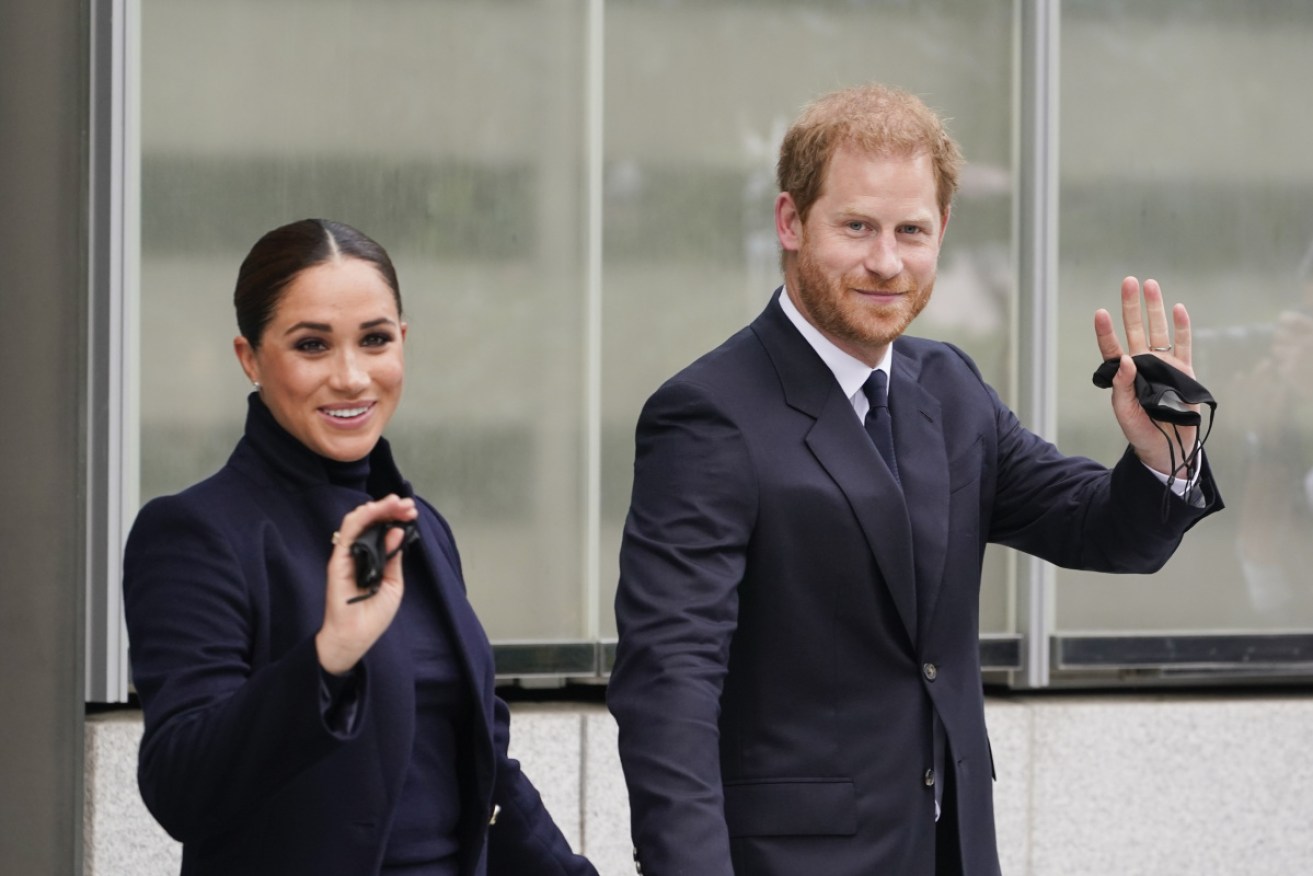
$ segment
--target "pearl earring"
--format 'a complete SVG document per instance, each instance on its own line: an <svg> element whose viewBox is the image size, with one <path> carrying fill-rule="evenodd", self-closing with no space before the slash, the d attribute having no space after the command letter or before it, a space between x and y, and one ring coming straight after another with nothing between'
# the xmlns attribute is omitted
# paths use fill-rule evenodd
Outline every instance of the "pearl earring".
<svg viewBox="0 0 1313 876"><path fill-rule="evenodd" d="M257 381L252 380L252 385L254 389L258 391L262 389L261 384Z"/></svg>

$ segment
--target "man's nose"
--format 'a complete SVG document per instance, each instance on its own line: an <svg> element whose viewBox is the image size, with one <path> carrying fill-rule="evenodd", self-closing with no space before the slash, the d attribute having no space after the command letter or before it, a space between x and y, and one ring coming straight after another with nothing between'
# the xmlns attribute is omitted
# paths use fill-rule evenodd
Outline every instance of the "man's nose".
<svg viewBox="0 0 1313 876"><path fill-rule="evenodd" d="M903 268L901 256L896 236L891 232L883 232L873 236L867 251L864 266L870 273L882 279L888 279L896 276L902 272Z"/></svg>

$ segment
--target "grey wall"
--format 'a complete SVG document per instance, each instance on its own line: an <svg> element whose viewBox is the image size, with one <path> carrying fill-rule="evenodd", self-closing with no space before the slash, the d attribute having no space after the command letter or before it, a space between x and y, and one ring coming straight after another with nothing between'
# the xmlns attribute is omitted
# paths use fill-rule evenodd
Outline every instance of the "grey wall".
<svg viewBox="0 0 1313 876"><path fill-rule="evenodd" d="M1010 876L1265 876L1313 873L1313 833L1307 826L1313 807L1313 764L1307 754L1307 729L1313 721L1313 697L1306 693L1177 693L1156 695L1030 695L988 699L986 713L998 774L994 794L1002 872ZM569 841L591 858L602 876L633 874L627 798L617 754L615 723L601 705L514 705L510 753L521 761ZM126 711L93 718L88 726L87 876L168 876L177 872L181 849L156 826L140 802L135 783L136 747L141 735L140 713Z"/></svg>
<svg viewBox="0 0 1313 876"><path fill-rule="evenodd" d="M83 466L81 462L81 406L84 362L85 230L87 75L86 3L75 0L7 0L0 12L0 326L0 381L4 410L0 434L0 457L5 467L5 500L0 506L0 700L5 714L0 756L0 872L10 876L51 876L81 873L83 758Z"/></svg>

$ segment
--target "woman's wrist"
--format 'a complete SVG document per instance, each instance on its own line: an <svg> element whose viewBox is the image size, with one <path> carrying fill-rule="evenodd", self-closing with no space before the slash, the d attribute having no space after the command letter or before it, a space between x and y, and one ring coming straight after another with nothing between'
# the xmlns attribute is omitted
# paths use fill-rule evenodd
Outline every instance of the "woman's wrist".
<svg viewBox="0 0 1313 876"><path fill-rule="evenodd" d="M328 636L322 628L315 636L315 646L319 664L324 671L335 676L344 676L350 673L358 662L359 657L351 654L345 649L332 644Z"/></svg>

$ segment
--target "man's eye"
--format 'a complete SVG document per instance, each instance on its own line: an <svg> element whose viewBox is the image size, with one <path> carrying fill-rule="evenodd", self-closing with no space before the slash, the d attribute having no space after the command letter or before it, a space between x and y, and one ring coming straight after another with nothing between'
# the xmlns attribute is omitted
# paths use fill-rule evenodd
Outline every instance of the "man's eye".
<svg viewBox="0 0 1313 876"><path fill-rule="evenodd" d="M920 226L912 224L908 224L901 227L902 232L906 234L917 234L921 233L922 229Z"/></svg>
<svg viewBox="0 0 1313 876"><path fill-rule="evenodd" d="M866 227L866 223L859 220L852 220L847 223L848 228L853 231L863 231Z"/></svg>

